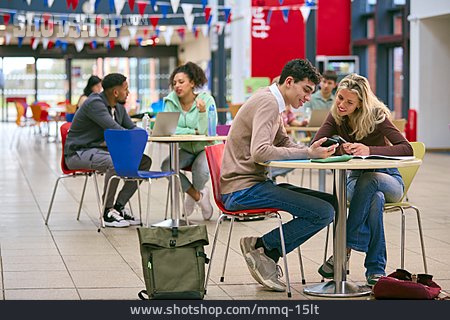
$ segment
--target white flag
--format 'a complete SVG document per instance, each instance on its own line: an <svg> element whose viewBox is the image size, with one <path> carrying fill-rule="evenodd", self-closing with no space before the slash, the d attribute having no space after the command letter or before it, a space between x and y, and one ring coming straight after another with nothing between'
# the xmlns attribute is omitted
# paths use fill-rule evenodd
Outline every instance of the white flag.
<svg viewBox="0 0 450 320"><path fill-rule="evenodd" d="M75 44L76 50L77 52L81 52L83 50L85 41L84 39L77 39L76 41L75 39Z"/></svg>
<svg viewBox="0 0 450 320"><path fill-rule="evenodd" d="M48 46L49 40L49 38L42 38L42 44L44 49L46 50Z"/></svg>
<svg viewBox="0 0 450 320"><path fill-rule="evenodd" d="M194 20L194 16L192 15L193 5L191 4L181 4L182 10L183 8L183 13L184 17L187 27L188 30L192 30Z"/></svg>
<svg viewBox="0 0 450 320"><path fill-rule="evenodd" d="M129 26L128 29L129 33L131 38L134 38L136 36L137 30L137 26Z"/></svg>
<svg viewBox="0 0 450 320"><path fill-rule="evenodd" d="M301 11L303 18L305 24L308 19L310 13L310 9L311 10L309 6L302 6L301 5L300 10Z"/></svg>
<svg viewBox="0 0 450 320"><path fill-rule="evenodd" d="M178 9L180 1L181 0L171 0L171 2L170 0L171 4L173 12L174 13L176 13Z"/></svg>
<svg viewBox="0 0 450 320"><path fill-rule="evenodd" d="M31 3L31 0L26 0L28 5L32 4Z"/></svg>
<svg viewBox="0 0 450 320"><path fill-rule="evenodd" d="M51 8L54 2L54 0L47 0L48 6L50 8Z"/></svg>
<svg viewBox="0 0 450 320"><path fill-rule="evenodd" d="M11 40L12 35L10 34L12 33L7 33L9 32L5 33L5 41L6 45L9 45Z"/></svg>
<svg viewBox="0 0 450 320"><path fill-rule="evenodd" d="M164 37L166 46L168 46L170 45L172 36L174 32L174 30L173 26L167 26L166 30L163 35Z"/></svg>
<svg viewBox="0 0 450 320"><path fill-rule="evenodd" d="M132 39L128 36L123 36L125 37L120 37L119 41L121 46L123 50L127 50L129 49L130 39Z"/></svg>
<svg viewBox="0 0 450 320"><path fill-rule="evenodd" d="M32 45L32 49L35 50L36 50L39 44L39 38L35 38L33 43Z"/></svg>
<svg viewBox="0 0 450 320"><path fill-rule="evenodd" d="M117 15L120 15L125 3L125 0L114 0L115 7Z"/></svg>
<svg viewBox="0 0 450 320"><path fill-rule="evenodd" d="M201 28L202 34L205 36L203 37L208 37L209 29L208 25L204 24L206 25L202 25Z"/></svg>

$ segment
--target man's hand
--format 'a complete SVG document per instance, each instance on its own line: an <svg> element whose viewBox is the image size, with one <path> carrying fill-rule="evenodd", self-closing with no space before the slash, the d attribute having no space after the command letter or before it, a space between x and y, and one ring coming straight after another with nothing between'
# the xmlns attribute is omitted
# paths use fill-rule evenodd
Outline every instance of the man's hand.
<svg viewBox="0 0 450 320"><path fill-rule="evenodd" d="M308 157L311 158L326 158L330 156L335 153L336 149L339 145L340 144L336 144L329 147L322 147L321 144L327 140L326 136L313 143L308 149Z"/></svg>
<svg viewBox="0 0 450 320"><path fill-rule="evenodd" d="M206 103L201 98L197 98L196 101L196 106L199 111L200 113L201 111L201 113L206 111Z"/></svg>
<svg viewBox="0 0 450 320"><path fill-rule="evenodd" d="M359 143L345 143L341 146L343 146L344 150L347 154L349 154L357 156L366 156L370 155L370 151L369 147L363 144Z"/></svg>

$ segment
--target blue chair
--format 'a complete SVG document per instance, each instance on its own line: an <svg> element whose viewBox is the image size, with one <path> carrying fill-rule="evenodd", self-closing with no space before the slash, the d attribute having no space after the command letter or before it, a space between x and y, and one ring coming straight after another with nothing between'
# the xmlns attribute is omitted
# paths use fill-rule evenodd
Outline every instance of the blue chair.
<svg viewBox="0 0 450 320"><path fill-rule="evenodd" d="M126 130L106 129L104 135L108 150L111 156L116 173L116 175L112 176L107 185L106 194L109 192L110 184L113 179L120 179L126 181L136 181L137 185L139 208L139 215L142 222L141 203L139 184L142 181L148 181L150 185L152 179L166 178L174 176L177 180L181 194L183 197L180 178L174 171L143 171L138 169L148 140L148 135L146 131L139 128L131 130ZM150 210L150 195L151 189L149 184L148 192L147 209L147 224L148 222L148 214ZM101 226L104 227L103 213L105 210L106 203L103 203L103 207L101 213Z"/></svg>

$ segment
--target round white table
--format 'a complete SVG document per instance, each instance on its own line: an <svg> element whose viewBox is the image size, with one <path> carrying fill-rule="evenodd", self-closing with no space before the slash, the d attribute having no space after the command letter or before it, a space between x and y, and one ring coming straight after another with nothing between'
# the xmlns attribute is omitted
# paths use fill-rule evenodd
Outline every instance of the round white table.
<svg viewBox="0 0 450 320"><path fill-rule="evenodd" d="M170 145L169 151L171 160L171 168L175 173L179 175L180 171L179 162L179 142L201 142L224 141L227 139L227 136L216 136L194 135L173 135L171 136L162 136L158 137L148 136L148 142L169 143ZM153 225L158 226L170 227L175 226L186 225L185 221L180 219L180 211L179 192L180 192L178 184L172 181L171 186L171 191L173 202L173 209L171 213L171 219L166 220Z"/></svg>
<svg viewBox="0 0 450 320"><path fill-rule="evenodd" d="M365 295L371 292L370 288L363 286L358 286L352 283L346 281L346 229L347 207L347 194L346 190L347 180L347 169L371 169L394 168L406 167L420 165L422 161L420 159L406 160L387 160L351 159L350 161L344 162L331 162L325 163L294 161L272 161L267 163L261 164L265 166L272 167L303 169L328 169L337 170L335 177L337 186L336 190L337 194L338 210L335 217L334 224L334 240L333 245L334 267L334 277L332 281L304 287L304 293L315 296L334 297L352 297Z"/></svg>

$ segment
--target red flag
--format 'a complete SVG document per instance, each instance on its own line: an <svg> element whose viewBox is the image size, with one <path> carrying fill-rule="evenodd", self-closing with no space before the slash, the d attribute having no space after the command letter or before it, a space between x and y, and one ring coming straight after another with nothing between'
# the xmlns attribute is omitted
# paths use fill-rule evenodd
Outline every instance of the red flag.
<svg viewBox="0 0 450 320"><path fill-rule="evenodd" d="M11 16L9 15L11 14L6 13L4 15L3 13L4 24L7 25L9 24Z"/></svg>
<svg viewBox="0 0 450 320"><path fill-rule="evenodd" d="M208 22L210 17L211 11L211 7L207 7L209 6L205 7L204 11L205 17L205 21Z"/></svg>
<svg viewBox="0 0 450 320"><path fill-rule="evenodd" d="M135 1L136 0L128 0L129 6L131 11L134 11Z"/></svg>
<svg viewBox="0 0 450 320"><path fill-rule="evenodd" d="M49 41L48 43L47 50L49 50L53 48L55 44L53 41Z"/></svg>
<svg viewBox="0 0 450 320"><path fill-rule="evenodd" d="M72 0L72 7L74 11L77 7L79 2L79 1L80 0Z"/></svg>
<svg viewBox="0 0 450 320"><path fill-rule="evenodd" d="M152 45L153 47L156 46L157 42L156 41L157 37L158 36L154 35L151 37L152 41Z"/></svg>
<svg viewBox="0 0 450 320"><path fill-rule="evenodd" d="M113 40L109 40L109 47L111 50L114 49L115 45L115 41Z"/></svg>
<svg viewBox="0 0 450 320"><path fill-rule="evenodd" d="M154 29L156 29L156 27L159 21L159 17L155 16L150 16L149 21L150 19L150 22Z"/></svg>
<svg viewBox="0 0 450 320"><path fill-rule="evenodd" d="M138 5L138 10L140 15L143 15L147 6L147 2L139 2L137 3Z"/></svg>
<svg viewBox="0 0 450 320"><path fill-rule="evenodd" d="M34 41L35 43L35 37L31 37L30 40L30 45L32 48Z"/></svg>
<svg viewBox="0 0 450 320"><path fill-rule="evenodd" d="M178 34L182 41L184 41L185 33L185 28L183 27L179 27L181 28L177 28L176 30Z"/></svg>
<svg viewBox="0 0 450 320"><path fill-rule="evenodd" d="M232 19L232 13L229 14L226 24L227 22L227 24L231 23Z"/></svg>

